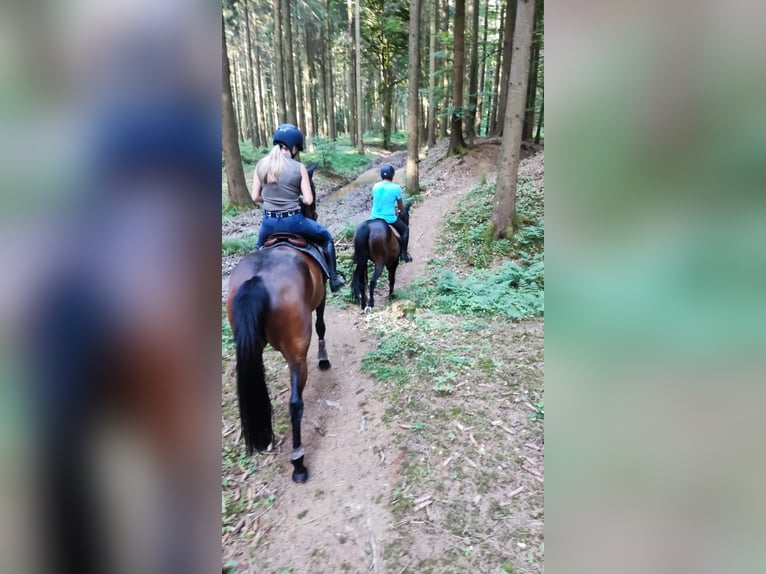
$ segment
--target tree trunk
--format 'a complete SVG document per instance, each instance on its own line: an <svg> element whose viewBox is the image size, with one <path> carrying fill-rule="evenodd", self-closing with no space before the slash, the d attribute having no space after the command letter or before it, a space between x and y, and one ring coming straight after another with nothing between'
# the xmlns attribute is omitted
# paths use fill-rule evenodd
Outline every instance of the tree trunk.
<svg viewBox="0 0 766 574"><path fill-rule="evenodd" d="M243 128L244 120L242 109L242 102L241 87L242 83L239 76L240 74L239 66L237 65L236 52L232 53L233 61L230 61L230 73L233 80L233 102L235 113L234 117L238 130L238 141L244 141L245 137Z"/></svg>
<svg viewBox="0 0 766 574"><path fill-rule="evenodd" d="M358 153L364 155L363 128L362 96L361 85L361 45L360 22L360 0L355 0L355 37L356 51L355 55L356 75L357 121L357 131Z"/></svg>
<svg viewBox="0 0 766 574"><path fill-rule="evenodd" d="M419 189L419 170L418 166L419 138L419 113L420 103L419 94L420 72L420 55L419 51L420 41L421 0L411 0L410 4L409 25L409 65L408 90L407 139L407 155L406 186L410 193L417 193Z"/></svg>
<svg viewBox="0 0 766 574"><path fill-rule="evenodd" d="M326 29L326 43L325 41L327 63L326 68L327 78L326 82L327 94L327 107L326 109L329 129L328 136L333 140L337 139L337 134L335 113L334 90L334 83L332 59L332 34L330 12L330 0L327 0L326 7L327 11L327 15L325 19Z"/></svg>
<svg viewBox="0 0 766 574"><path fill-rule="evenodd" d="M306 96L308 102L311 121L309 122L311 131L314 136L318 134L318 111L316 103L315 82L315 70L316 70L312 56L312 52L311 48L312 44L309 24L307 21L304 25L304 44L308 77Z"/></svg>
<svg viewBox="0 0 766 574"><path fill-rule="evenodd" d="M285 85L285 89L287 100L287 121L293 125L298 126L298 114L296 102L295 70L293 50L292 19L291 0L274 0L282 2L282 24L285 41L283 47L283 54L286 73Z"/></svg>
<svg viewBox="0 0 766 574"><path fill-rule="evenodd" d="M497 181L491 220L497 237L512 237L513 231L511 224L515 207L517 176L520 159L520 149L522 130L522 120L525 110L529 69L530 47L534 22L535 0L518 0L518 12L515 25L512 62L508 88L508 99L504 121L504 135L498 160Z"/></svg>
<svg viewBox="0 0 766 574"><path fill-rule="evenodd" d="M303 51L298 47L295 51L295 59L297 76L296 81L298 113L297 114L299 123L297 125L306 139L311 135L307 129L307 118L309 106L307 104L304 94ZM296 8L297 31L296 35L299 39L301 35L302 18L300 10Z"/></svg>
<svg viewBox="0 0 766 574"><path fill-rule="evenodd" d="M309 138L310 134L307 128L307 117L308 112L304 92L304 86L303 69L302 56L299 52L296 56L297 77L296 82L297 96L299 105L298 122L298 127L304 135Z"/></svg>
<svg viewBox="0 0 766 574"><path fill-rule="evenodd" d="M449 108L449 79L450 75L447 73L443 73L443 102L444 116L440 122L440 137L445 138L448 132L447 125L449 120L447 112ZM449 34L449 0L444 0L443 28L443 32L447 37ZM443 71L447 63L447 58L443 56L441 62Z"/></svg>
<svg viewBox="0 0 766 574"><path fill-rule="evenodd" d="M257 148L261 145L261 133L259 128L259 124L257 110L257 97L254 78L256 71L253 65L252 52L251 48L252 44L251 40L250 21L249 9L248 4L248 0L244 0L244 10L246 34L246 44L245 48L247 56L249 75L250 80L249 84L252 103L251 116L252 120L251 133L253 146Z"/></svg>
<svg viewBox="0 0 766 574"><path fill-rule="evenodd" d="M525 140L531 140L534 132L534 121L537 93L537 87L541 38L541 29L542 3L538 3L536 7L535 20L531 50L530 63L530 71L527 96L526 109L522 139Z"/></svg>
<svg viewBox="0 0 766 574"><path fill-rule="evenodd" d="M393 119L393 70L389 67L381 70L383 94L382 93L383 116L382 121L383 148L388 149L390 144Z"/></svg>
<svg viewBox="0 0 766 574"><path fill-rule="evenodd" d="M278 124L287 121L287 114L285 98L284 66L282 54L282 29L281 0L273 0L273 19L274 31L273 35L274 51L274 74L276 89L275 97L278 111Z"/></svg>
<svg viewBox="0 0 766 574"><path fill-rule="evenodd" d="M229 59L226 44L224 20L222 15L222 144L227 178L229 202L239 206L252 205L252 200L247 188L239 147L238 132L233 103L231 84Z"/></svg>
<svg viewBox="0 0 766 574"><path fill-rule="evenodd" d="M544 122L544 96L541 103L540 112L538 118L537 128L535 138L535 144L540 145L541 136L541 132L542 126Z"/></svg>
<svg viewBox="0 0 766 574"><path fill-rule="evenodd" d="M357 126L358 118L357 100L356 93L356 78L355 45L352 39L354 36L354 13L353 0L347 0L347 34L349 39L348 54L347 84L348 100L349 130L350 140L351 146L356 146L358 142L358 130Z"/></svg>
<svg viewBox="0 0 766 574"><path fill-rule="evenodd" d="M497 110L496 127L493 135L502 137L504 128L504 121L508 97L508 81L512 60L512 49L514 34L514 24L516 17L516 4L517 0L508 0L508 7L506 13L503 47L501 76L500 80L499 101ZM527 62L526 69L529 67Z"/></svg>
<svg viewBox="0 0 766 574"><path fill-rule="evenodd" d="M469 78L469 86L468 107L466 111L466 132L469 146L473 146L476 133L476 116L478 81L478 47L480 0L473 0L472 24L471 47L471 56Z"/></svg>
<svg viewBox="0 0 766 574"><path fill-rule="evenodd" d="M531 140L534 127L534 118L536 95L537 82L538 50L537 46L533 44L530 51L531 53L530 59L528 84L525 108L522 137L523 140Z"/></svg>
<svg viewBox="0 0 766 574"><path fill-rule="evenodd" d="M483 109L485 85L485 76L487 56L487 32L488 22L489 0L486 1L483 23L482 54L480 67L477 100L477 109L476 116L478 121L477 130L477 134L481 134L481 129L483 118Z"/></svg>
<svg viewBox="0 0 766 574"><path fill-rule="evenodd" d="M427 141L429 148L433 147L436 143L437 88L437 81L436 77L437 61L436 53L438 49L439 17L440 13L438 0L433 0L433 16L431 24L429 70L429 85Z"/></svg>
<svg viewBox="0 0 766 574"><path fill-rule="evenodd" d="M269 120L266 113L265 102L265 92L263 88L262 67L260 53L259 43L256 39L255 44L256 67L255 69L257 77L258 109L260 117L260 121L259 125L261 145L268 146L269 142L268 130L269 130ZM258 20L256 15L255 24L255 35L258 36Z"/></svg>
<svg viewBox="0 0 766 574"><path fill-rule="evenodd" d="M249 70L245 60L240 54L237 59L237 64L239 72L241 84L240 89L242 95L243 111L243 132L245 136L242 141L246 139L250 139L252 144L256 145L253 141L253 129L252 120L254 112L251 103L251 98L252 92L249 88L250 84L250 79Z"/></svg>
<svg viewBox="0 0 766 574"><path fill-rule="evenodd" d="M453 107L449 148L449 154L459 154L463 152L465 147L462 131L463 97L464 64L465 54L465 38L464 34L465 22L465 0L456 0L454 39L454 67L453 90Z"/></svg>
<svg viewBox="0 0 766 574"><path fill-rule="evenodd" d="M327 109L328 107L327 81L325 39L325 28L324 23L320 23L319 36L319 42L317 48L317 53L320 90L319 103L321 118L321 137L327 137L329 132L328 117Z"/></svg>
<svg viewBox="0 0 766 574"><path fill-rule="evenodd" d="M499 95L501 91L501 84L500 73L502 58L499 46L503 46L504 36L505 19L507 4L501 7L498 23L499 34L498 43L498 52L496 53L495 64L493 89L492 106L488 108L489 114L487 120L487 135L494 134L497 129L497 115ZM508 0L511 2L515 2L515 0Z"/></svg>

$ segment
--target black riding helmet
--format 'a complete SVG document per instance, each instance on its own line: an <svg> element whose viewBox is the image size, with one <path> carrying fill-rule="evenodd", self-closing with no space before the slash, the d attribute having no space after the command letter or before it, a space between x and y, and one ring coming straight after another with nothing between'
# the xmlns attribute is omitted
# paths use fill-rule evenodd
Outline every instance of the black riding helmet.
<svg viewBox="0 0 766 574"><path fill-rule="evenodd" d="M295 125L289 124L281 124L275 131L273 137L273 145L281 144L288 148L293 156L292 151L293 146L297 146L298 151L304 151L304 138L302 133Z"/></svg>
<svg viewBox="0 0 766 574"><path fill-rule="evenodd" d="M395 173L394 167L390 164L384 164L381 168L380 174L382 179L388 180L392 181Z"/></svg>

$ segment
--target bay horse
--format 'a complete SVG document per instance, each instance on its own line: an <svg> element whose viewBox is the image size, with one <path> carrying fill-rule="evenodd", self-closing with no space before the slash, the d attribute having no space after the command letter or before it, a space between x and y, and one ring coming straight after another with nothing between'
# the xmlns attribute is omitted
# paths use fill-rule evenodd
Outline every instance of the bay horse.
<svg viewBox="0 0 766 574"><path fill-rule="evenodd" d="M292 479L301 484L308 479L308 471L304 464L304 451L301 439L301 423L304 405L302 398L307 379L307 356L312 334L312 312L316 312L319 368L324 371L331 367L326 350L324 312L326 300L326 279L320 266L312 257L285 244L280 244L268 249L256 251L244 257L232 271L226 304L227 316L235 338L236 354L237 391L241 423L247 454L270 449L274 439L272 427L272 410L265 378L263 351L267 343L282 354L289 366L291 386L289 407L293 442L290 460L294 467ZM316 194L313 205L301 207L305 216L316 219ZM311 178L316 165L308 169Z"/></svg>
<svg viewBox="0 0 766 574"><path fill-rule="evenodd" d="M114 571L114 564L127 557L141 563L126 570L143 572L192 571L208 559L200 552L212 533L204 518L216 502L209 489L221 480L215 472L221 449L214 439L220 428L219 359L215 353L220 325L219 287L214 271L220 268L220 154L220 127L213 109L212 128L201 120L195 107L186 117L183 106L174 100L168 107L149 111L119 108L97 137L86 166L90 168L84 185L71 195L79 210L64 209L52 223L45 219L39 231L47 244L35 243L37 258L30 255L19 261L19 278L28 264L35 274L25 279L12 319L21 334L19 353L28 373L35 448L28 449L40 458L34 475L39 487L32 504L45 515L39 539L45 547L44 559L59 563L52 570L72 572Z"/></svg>
<svg viewBox="0 0 766 574"><path fill-rule="evenodd" d="M387 222L381 219L373 219L362 222L357 228L354 235L354 261L356 265L352 282L352 298L355 303L360 303L361 309L365 310L374 307L374 292L379 278L385 265L388 272L389 289L388 298L392 298L394 289L396 272L399 262L401 248L400 241ZM367 271L367 261L372 261L374 265L373 275L369 285L369 300L366 295ZM410 203L405 203L403 211L398 215L405 224L409 225L409 211Z"/></svg>

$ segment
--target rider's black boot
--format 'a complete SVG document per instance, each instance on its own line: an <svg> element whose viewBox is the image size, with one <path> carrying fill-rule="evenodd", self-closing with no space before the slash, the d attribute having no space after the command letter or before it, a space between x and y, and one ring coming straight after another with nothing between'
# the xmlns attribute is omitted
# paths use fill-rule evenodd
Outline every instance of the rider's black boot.
<svg viewBox="0 0 766 574"><path fill-rule="evenodd" d="M329 279L331 291L336 292L344 286L346 282L345 278L337 273L336 258L334 243L331 239L322 248L327 262L330 275Z"/></svg>

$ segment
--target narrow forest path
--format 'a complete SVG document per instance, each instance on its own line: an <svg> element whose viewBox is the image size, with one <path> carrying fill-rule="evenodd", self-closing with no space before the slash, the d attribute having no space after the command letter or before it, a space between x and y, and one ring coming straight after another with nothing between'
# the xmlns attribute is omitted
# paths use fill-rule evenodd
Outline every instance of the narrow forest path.
<svg viewBox="0 0 766 574"><path fill-rule="evenodd" d="M235 561L235 572L284 573L389 572L382 551L396 529L389 505L401 455L391 429L382 421L386 406L375 391L375 383L361 369L363 356L377 345L361 324L367 319L356 306L329 304L326 311L327 346L333 368L321 372L316 365L316 336L312 341L308 382L304 395L303 437L310 477L305 485L291 483L288 458L289 422L285 425L288 377L283 359L271 350L265 357L272 394L280 403L275 409L276 431L281 440L274 453L257 457L258 468L245 471L242 476L231 476L231 495L241 516L233 531L223 535L223 562ZM499 146L493 141L485 141L462 159L437 160L444 151L437 149L421 163L421 184L425 189L424 200L416 206L411 218L411 252L414 262L400 265L397 275L397 288L404 288L423 274L434 252L443 221L451 209L485 177L493 178ZM224 378L224 442L234 451L245 452L241 443L231 444L239 432L231 363ZM321 208L349 221L366 215L357 208L366 202L346 196L341 202L325 201ZM378 284L378 308L386 308L387 280ZM339 206L342 201L357 207L344 213ZM369 193L369 184L352 192L361 196ZM225 268L223 284L227 283Z"/></svg>

